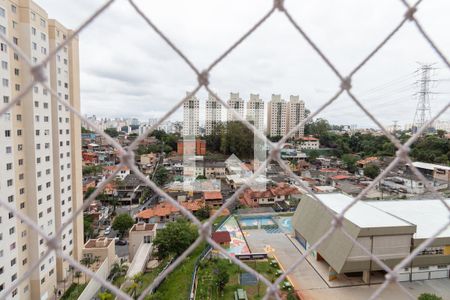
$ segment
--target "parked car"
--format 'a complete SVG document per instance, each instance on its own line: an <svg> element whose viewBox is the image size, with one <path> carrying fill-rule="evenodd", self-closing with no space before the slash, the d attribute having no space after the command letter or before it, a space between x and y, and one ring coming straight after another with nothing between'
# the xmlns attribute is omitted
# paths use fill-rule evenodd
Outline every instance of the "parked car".
<svg viewBox="0 0 450 300"><path fill-rule="evenodd" d="M104 234L105 235L109 235L111 231L111 226L109 226L105 229Z"/></svg>
<svg viewBox="0 0 450 300"><path fill-rule="evenodd" d="M127 245L127 241L125 240L116 239L115 241L115 245L119 245L122 246Z"/></svg>

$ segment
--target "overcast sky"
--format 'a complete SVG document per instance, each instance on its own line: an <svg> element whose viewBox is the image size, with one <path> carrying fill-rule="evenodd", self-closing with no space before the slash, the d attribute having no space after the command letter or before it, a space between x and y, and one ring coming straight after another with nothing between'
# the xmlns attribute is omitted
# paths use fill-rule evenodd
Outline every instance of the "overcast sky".
<svg viewBox="0 0 450 300"><path fill-rule="evenodd" d="M193 72L136 13L126 0L118 0L80 35L81 92L82 113L113 117L136 117L142 120L160 116L182 98L187 90L194 88L197 82ZM299 95L305 102L307 108L313 111L334 94L340 85L338 79L281 13L277 12L250 37L211 72L210 85L222 98L227 99L230 92L239 92L246 101L250 93L258 93L267 103L272 93L281 94L286 100L291 95ZM398 120L401 124L412 122L417 101L413 94L419 89L414 83L417 78L414 73L419 66L418 62L435 63L432 105L432 113L447 104L450 98L450 73L411 22L407 23L400 31L353 79L354 92L371 111L386 125ZM296 20L344 75L353 69L400 21L406 9L398 0L341 0L315 1L286 0L286 7ZM200 70L205 68L268 11L272 4L272 0L167 0L161 1L137 0L138 4L146 13ZM446 55L450 58L450 39L448 34L450 5L448 0L428 0L421 3L417 14L427 32ZM57 19L67 27L75 28L105 1L89 0L35 0L49 12L49 17ZM319 116L338 124L356 124L360 127L374 127L373 123L356 108L347 96L342 96ZM198 95L203 107L207 94L203 89ZM180 109L172 118L180 120L182 116ZM450 120L448 111L440 120Z"/></svg>

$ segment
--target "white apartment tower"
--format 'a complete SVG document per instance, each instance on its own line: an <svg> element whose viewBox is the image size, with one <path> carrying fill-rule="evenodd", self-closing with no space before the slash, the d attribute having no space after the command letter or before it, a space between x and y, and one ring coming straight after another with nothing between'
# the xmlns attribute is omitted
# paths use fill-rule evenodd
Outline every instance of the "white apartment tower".
<svg viewBox="0 0 450 300"><path fill-rule="evenodd" d="M193 95L193 96L186 100L183 104L183 136L199 136L199 102L198 98ZM189 95L189 92L186 92L186 95Z"/></svg>
<svg viewBox="0 0 450 300"><path fill-rule="evenodd" d="M277 94L272 94L272 97L268 104L268 112L267 110L268 118L268 129L267 131L268 135L272 137L285 135L287 132L287 105L286 101L281 98L281 95Z"/></svg>
<svg viewBox="0 0 450 300"><path fill-rule="evenodd" d="M232 108L243 118L244 118L244 103L243 99L239 97L239 93L230 93L230 97L228 101L227 100L228 105ZM237 121L238 119L232 114L231 110L227 110L227 121Z"/></svg>
<svg viewBox="0 0 450 300"><path fill-rule="evenodd" d="M62 251L80 261L83 241L83 220L81 214L71 222L70 217L82 204L81 161L81 127L80 120L72 114L52 96L50 92L38 84L4 115L0 115L0 198L16 207L17 211L24 213L49 235L55 235L65 221L69 224L60 237ZM51 299L56 284L68 278L69 265L51 253L43 259L38 268L9 295L1 294L21 277L46 254L47 247L44 239L4 208L0 208L0 299ZM33 63L38 63L72 33L54 20L50 20L44 10L30 0L0 0L0 30L26 54ZM49 83L62 99L77 109L80 109L78 46L78 40L74 39L72 43L63 48L49 63L44 70L45 76L49 79ZM4 107L31 82L32 78L25 62L4 42L0 42L1 77L2 85L0 99L0 108Z"/></svg>
<svg viewBox="0 0 450 300"><path fill-rule="evenodd" d="M295 96L291 95L288 103L287 114L287 132L288 132L298 124L305 120L305 105L304 101L299 99L299 96ZM301 126L295 133L292 137L298 138L303 137L304 133L304 126Z"/></svg>
<svg viewBox="0 0 450 300"><path fill-rule="evenodd" d="M264 132L264 102L259 96L259 94L250 94L250 98L246 105L247 106L246 113L246 118L249 122L253 122L253 123L255 127L256 128L262 132Z"/></svg>
<svg viewBox="0 0 450 300"><path fill-rule="evenodd" d="M211 93L209 96L206 102L206 108L205 129L205 134L207 135L211 135L216 125L220 124L222 120L222 109L221 111L222 106Z"/></svg>

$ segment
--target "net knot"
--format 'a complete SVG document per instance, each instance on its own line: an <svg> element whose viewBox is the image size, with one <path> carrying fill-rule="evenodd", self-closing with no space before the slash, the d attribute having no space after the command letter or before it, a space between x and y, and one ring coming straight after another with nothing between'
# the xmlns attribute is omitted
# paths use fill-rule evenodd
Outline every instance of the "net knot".
<svg viewBox="0 0 450 300"><path fill-rule="evenodd" d="M284 0L274 0L274 8L278 9L279 11L283 11L285 10L284 5Z"/></svg>
<svg viewBox="0 0 450 300"><path fill-rule="evenodd" d="M31 68L31 73L33 76L35 81L39 82L43 82L47 81L47 77L44 73L44 69L42 65L36 65Z"/></svg>
<svg viewBox="0 0 450 300"><path fill-rule="evenodd" d="M343 79L341 83L341 87L343 90L347 90L347 91L351 89L352 88L351 81L351 77L346 77L348 78Z"/></svg>
<svg viewBox="0 0 450 300"><path fill-rule="evenodd" d="M209 84L209 74L207 70L203 71L199 74L197 80L198 78L198 83L203 86L208 86Z"/></svg>
<svg viewBox="0 0 450 300"><path fill-rule="evenodd" d="M416 13L417 9L416 7L412 7L410 8L409 8L405 14L405 18L409 20L410 21L414 20L414 14Z"/></svg>

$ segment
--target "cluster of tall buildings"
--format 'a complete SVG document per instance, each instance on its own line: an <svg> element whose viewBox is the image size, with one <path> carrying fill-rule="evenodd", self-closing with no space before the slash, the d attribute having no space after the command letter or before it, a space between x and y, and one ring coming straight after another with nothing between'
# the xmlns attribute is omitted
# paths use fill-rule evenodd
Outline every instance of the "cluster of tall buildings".
<svg viewBox="0 0 450 300"><path fill-rule="evenodd" d="M54 235L66 223L70 223L62 233L60 241L62 252L79 260L83 243L83 223L82 214L70 221L73 212L82 205L81 160L81 125L79 119L75 117L46 89L37 83L20 101L4 114L0 115L0 198L22 213L26 215L49 236ZM52 297L57 283L67 279L70 265L53 252L40 262L48 249L45 240L11 212L0 207L0 294L24 276L34 264L39 263L38 268L5 298L10 299L48 299ZM29 0L1 0L0 5L0 31L12 41L35 64L41 61L51 52L66 40L72 32L55 20L49 19L45 10ZM78 40L74 39L51 59L43 70L52 88L59 97L77 109L80 109L78 47ZM31 83L32 79L28 66L10 46L0 40L0 80L2 85L0 99L0 109L6 106Z"/></svg>
<svg viewBox="0 0 450 300"><path fill-rule="evenodd" d="M290 95L289 101L285 101L279 94L273 94L267 106L267 130L264 123L265 109L265 103L258 94L250 94L249 100L245 103L238 93L231 93L227 103L239 116L253 123L256 128L270 136L283 136L305 119L305 103L297 96ZM206 100L205 131L206 136L212 134L216 125L225 121L235 121L239 119L230 110L226 110L226 120L222 119L222 104L218 102L214 96L210 94ZM200 135L199 124L200 101L195 95L184 102L183 109L183 135L187 136ZM294 137L301 137L304 133L304 126L300 126L296 131Z"/></svg>

